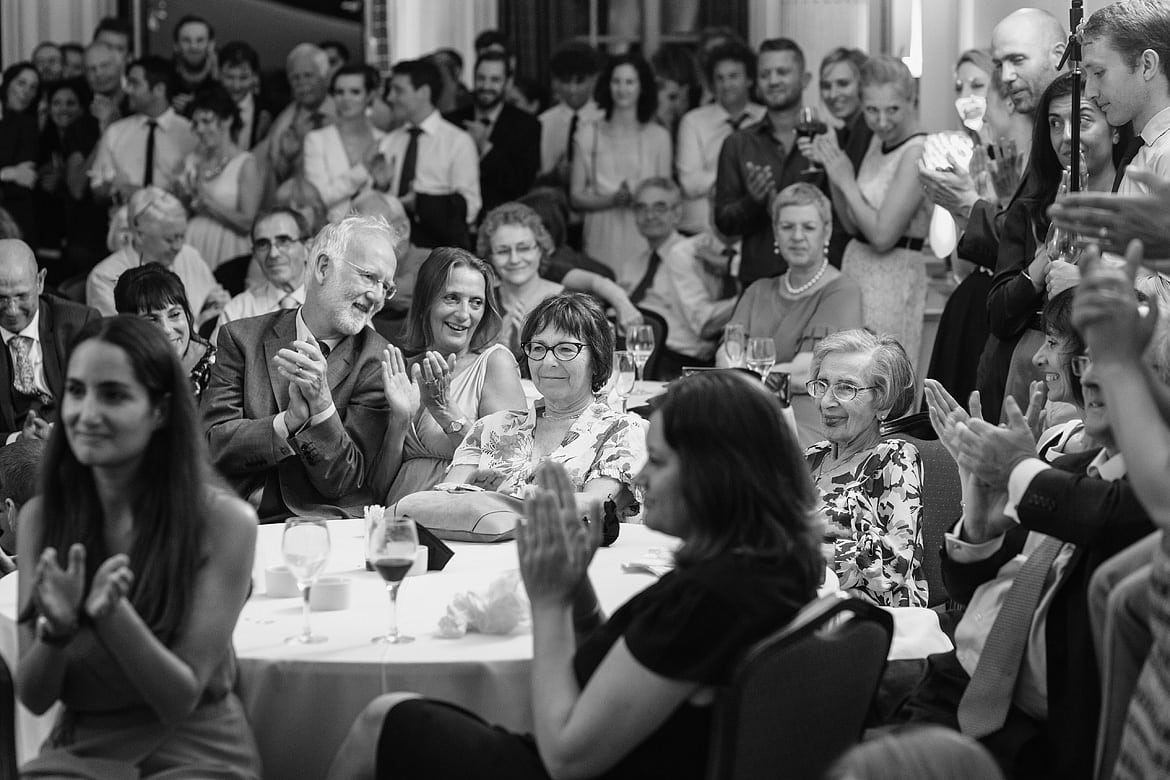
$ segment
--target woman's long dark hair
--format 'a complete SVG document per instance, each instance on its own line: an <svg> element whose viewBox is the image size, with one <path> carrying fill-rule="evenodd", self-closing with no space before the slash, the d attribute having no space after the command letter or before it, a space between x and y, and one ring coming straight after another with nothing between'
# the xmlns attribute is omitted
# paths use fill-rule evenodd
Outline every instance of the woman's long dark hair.
<svg viewBox="0 0 1170 780"><path fill-rule="evenodd" d="M1042 94L1034 115L1034 122L1029 160L1025 175L1027 184L1019 199L1025 204L1034 230L1042 238L1048 230L1049 222L1046 212L1054 201L1060 183L1063 167L1051 140L1047 119L1051 103L1058 98L1071 95L1073 83L1072 73L1065 73L1056 78ZM1113 162L1115 167L1119 166L1125 150L1133 136L1131 123L1118 128L1119 140L1113 146ZM1079 121L1079 117L1074 117L1072 121ZM1082 76L1082 91L1084 81Z"/></svg>
<svg viewBox="0 0 1170 780"><path fill-rule="evenodd" d="M408 318L405 339L408 349L416 352L432 348L434 338L429 319L431 309L438 299L453 269L457 267L466 267L484 276L485 296L483 315L470 343L470 350L477 353L493 343L501 330L502 320L496 290L497 280L490 265L465 250L452 247L438 247L432 250L419 269Z"/></svg>
<svg viewBox="0 0 1170 780"><path fill-rule="evenodd" d="M622 65L631 65L638 75L640 90L636 108L637 122L644 124L652 120L657 110L658 95L653 71L647 61L634 52L614 56L609 59L596 83L595 98L598 105L604 112L606 120L611 119L615 105L610 85L610 81L615 70Z"/></svg>
<svg viewBox="0 0 1170 780"><path fill-rule="evenodd" d="M145 386L152 403L161 405L165 412L163 424L154 432L143 455L131 502L134 526L129 565L136 576L128 598L141 618L165 645L176 641L190 612L196 575L204 563L203 533L208 491L212 478L188 380L170 344L157 327L136 316L121 315L92 323L79 334L70 355L82 344L95 339L116 346L126 354L137 381ZM78 461L67 440L64 423L54 426L42 469L42 549L53 546L62 557L73 543L81 542L86 548L87 592L98 567L110 554L103 540L103 514L91 469Z"/></svg>
<svg viewBox="0 0 1170 780"><path fill-rule="evenodd" d="M775 397L767 393L759 383L737 371L715 371L696 374L673 383L658 408L666 442L677 453L681 466L680 484L691 536L676 556L681 566L733 551L742 551L791 562L805 587L816 588L824 575L824 560L820 547L822 531L815 514L817 495L804 457Z"/></svg>

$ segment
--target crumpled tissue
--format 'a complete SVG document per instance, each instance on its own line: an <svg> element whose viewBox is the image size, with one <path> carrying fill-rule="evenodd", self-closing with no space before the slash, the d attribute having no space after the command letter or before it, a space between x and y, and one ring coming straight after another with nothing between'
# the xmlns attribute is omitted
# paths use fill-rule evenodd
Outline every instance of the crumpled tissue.
<svg viewBox="0 0 1170 780"><path fill-rule="evenodd" d="M460 638L469 631L502 635L511 633L530 619L530 605L518 570L512 570L501 575L491 582L485 591L467 591L456 594L443 617L439 619L438 637L443 638Z"/></svg>

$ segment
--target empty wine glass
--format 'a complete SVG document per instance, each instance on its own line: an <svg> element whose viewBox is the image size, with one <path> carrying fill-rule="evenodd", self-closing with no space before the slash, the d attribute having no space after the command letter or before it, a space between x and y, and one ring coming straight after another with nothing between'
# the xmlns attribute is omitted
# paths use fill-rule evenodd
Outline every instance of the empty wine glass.
<svg viewBox="0 0 1170 780"><path fill-rule="evenodd" d="M633 393L635 386L638 366L634 356L628 351L616 351L614 355L614 363L613 372L615 379L614 391L621 400L621 410L624 414L627 410L628 398Z"/></svg>
<svg viewBox="0 0 1170 780"><path fill-rule="evenodd" d="M387 511L378 519L371 523L367 543L367 555L374 568L385 581L390 603L388 629L385 634L373 637L371 641L375 643L401 644L413 641L413 637L403 635L398 631L397 616L397 594L401 583L414 562L418 543L417 530L414 521L407 517L397 516Z"/></svg>
<svg viewBox="0 0 1170 780"><path fill-rule="evenodd" d="M285 563L295 578L302 595L302 630L300 634L286 638L286 642L312 644L326 641L326 636L313 634L310 625L310 601L311 589L326 564L330 551L330 534L325 519L317 517L292 517L286 521L283 533L281 549Z"/></svg>
<svg viewBox="0 0 1170 780"><path fill-rule="evenodd" d="M741 367L743 363L747 336L743 325L738 323L731 323L725 326L723 336L723 343L729 366L734 367Z"/></svg>
<svg viewBox="0 0 1170 780"><path fill-rule="evenodd" d="M746 364L749 369L759 374L764 381L775 362L776 356L774 340L770 337L754 337L748 340Z"/></svg>
<svg viewBox="0 0 1170 780"><path fill-rule="evenodd" d="M654 351L655 341L652 327L648 325L637 325L628 329L626 336L626 344L627 350L634 358L637 368L636 380L640 380L644 378L642 374L646 363Z"/></svg>
<svg viewBox="0 0 1170 780"><path fill-rule="evenodd" d="M816 136L827 132L828 128L825 122L821 121L815 106L805 106L801 108L796 129L797 138L805 137L811 141ZM816 162L810 159L808 167L801 173L809 174L818 173L820 169Z"/></svg>

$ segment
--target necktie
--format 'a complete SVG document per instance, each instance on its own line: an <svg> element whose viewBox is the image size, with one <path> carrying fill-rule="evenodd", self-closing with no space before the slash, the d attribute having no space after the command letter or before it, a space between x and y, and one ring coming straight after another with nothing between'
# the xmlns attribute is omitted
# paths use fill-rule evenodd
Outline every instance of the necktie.
<svg viewBox="0 0 1170 780"><path fill-rule="evenodd" d="M292 293L288 293L281 298L278 303L279 308L283 310L291 309L295 309L300 305Z"/></svg>
<svg viewBox="0 0 1170 780"><path fill-rule="evenodd" d="M1125 171L1137 154L1145 144L1144 139L1139 135L1131 140L1124 152L1119 165L1116 171L1115 178L1112 187L1112 192L1117 192L1124 177Z"/></svg>
<svg viewBox="0 0 1170 780"><path fill-rule="evenodd" d="M322 129L325 123L325 116L323 112L319 111L314 111L310 116L310 123L313 130Z"/></svg>
<svg viewBox="0 0 1170 780"><path fill-rule="evenodd" d="M656 250L650 253L649 260L646 272L630 296L630 301L636 304L641 302L652 285L662 259Z"/></svg>
<svg viewBox="0 0 1170 780"><path fill-rule="evenodd" d="M723 278L722 283L722 289L720 295L720 300L734 297L738 294L738 290L736 280L732 275L732 263L737 253L733 247L727 246L721 253L727 260L727 264L726 273Z"/></svg>
<svg viewBox="0 0 1170 780"><path fill-rule="evenodd" d="M327 360L333 348L323 341L319 341L318 344L320 351Z"/></svg>
<svg viewBox="0 0 1170 780"><path fill-rule="evenodd" d="M397 196L402 197L409 193L413 188L413 182L415 178L418 152L418 138L422 131L419 127L413 126L407 129L410 137L405 153L399 179Z"/></svg>
<svg viewBox="0 0 1170 780"><path fill-rule="evenodd" d="M574 112L571 119L567 139L566 158L569 163L573 162L575 149L575 134L578 128L579 116L577 112Z"/></svg>
<svg viewBox="0 0 1170 780"><path fill-rule="evenodd" d="M1047 537L1032 552L1017 572L1012 585L990 630L975 670L959 704L957 716L962 733L978 739L998 731L1004 724L1011 704L1029 631L1050 569L1063 544L1058 538Z"/></svg>
<svg viewBox="0 0 1170 780"><path fill-rule="evenodd" d="M151 186L153 182L156 135L158 123L152 119L147 122L148 132L146 144L143 186Z"/></svg>
<svg viewBox="0 0 1170 780"><path fill-rule="evenodd" d="M31 353L34 342L32 338L18 334L10 340L9 345L13 358L13 383L16 390L25 396L33 396L39 394L35 382L35 373Z"/></svg>

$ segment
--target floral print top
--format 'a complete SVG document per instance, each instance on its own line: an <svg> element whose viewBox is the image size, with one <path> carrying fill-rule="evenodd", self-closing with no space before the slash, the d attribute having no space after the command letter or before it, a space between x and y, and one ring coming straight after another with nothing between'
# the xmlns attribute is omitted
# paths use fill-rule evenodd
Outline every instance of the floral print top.
<svg viewBox="0 0 1170 780"><path fill-rule="evenodd" d="M804 452L822 499L821 509L827 522L825 542L833 546L833 560L829 563L839 578L842 590L882 606L928 606L928 586L920 567L923 553L921 521L923 511L921 494L922 464L916 447L906 441L891 439L882 441L841 468L820 471L822 463L831 455L832 445L827 441L812 445Z"/></svg>
<svg viewBox="0 0 1170 780"><path fill-rule="evenodd" d="M205 348L204 354L189 372L189 379L191 383L194 396L197 405L203 393L208 384L212 365L216 362L216 346L198 336L193 335L190 340L201 345Z"/></svg>
<svg viewBox="0 0 1170 780"><path fill-rule="evenodd" d="M592 403L570 428L558 448L549 454L548 458L564 466L573 485L579 490L592 479L606 477L613 479L632 489L635 475L646 459L645 427L642 419L633 414L622 414L601 403ZM451 466L469 465L481 469L493 469L504 473L506 478L498 491L520 497L539 463L533 461L534 433L539 414L532 404L526 412L505 410L488 415L476 421L453 456Z"/></svg>

